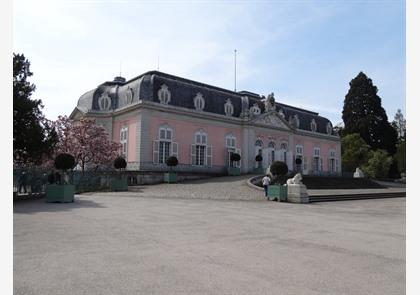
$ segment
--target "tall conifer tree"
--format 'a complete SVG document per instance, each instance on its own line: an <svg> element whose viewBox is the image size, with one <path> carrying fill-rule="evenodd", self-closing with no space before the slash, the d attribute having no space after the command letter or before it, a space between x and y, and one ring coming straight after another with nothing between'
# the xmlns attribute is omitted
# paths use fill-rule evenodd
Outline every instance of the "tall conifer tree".
<svg viewBox="0 0 420 295"><path fill-rule="evenodd" d="M26 80L33 74L30 70L30 63L23 54L14 54L13 57L13 155L14 163L18 165L39 164L44 156L51 153L57 140L57 136L50 121L46 119L42 112L43 105L41 100L31 99L32 94L35 90L35 85Z"/></svg>
<svg viewBox="0 0 420 295"><path fill-rule="evenodd" d="M350 89L345 97L342 115L344 126L342 135L357 133L364 139L366 143L374 149L385 149L391 154L395 154L397 139L397 134L395 130L388 121L386 113L381 104L381 98L377 95L378 89L373 84L371 79L366 76L362 71L349 83Z"/></svg>

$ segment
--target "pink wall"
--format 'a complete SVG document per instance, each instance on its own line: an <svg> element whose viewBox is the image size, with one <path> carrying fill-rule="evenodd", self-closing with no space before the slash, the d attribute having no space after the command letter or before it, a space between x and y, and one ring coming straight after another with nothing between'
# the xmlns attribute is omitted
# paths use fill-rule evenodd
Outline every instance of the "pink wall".
<svg viewBox="0 0 420 295"><path fill-rule="evenodd" d="M137 125L139 118L138 116L133 116L133 117L122 119L115 119L114 123L113 124L113 133L112 138L114 142L120 143L120 131L123 126L128 126L128 157L127 162L133 162L137 161L136 148L136 141Z"/></svg>
<svg viewBox="0 0 420 295"><path fill-rule="evenodd" d="M152 142L158 139L158 130L162 125L166 124L173 129L174 133L173 141L178 142L178 159L180 164L191 164L191 144L195 143L194 136L195 132L202 128L207 133L208 139L208 144L213 147L213 161L212 165L216 165L225 166L225 158L226 148L225 137L228 133L232 133L236 138L236 148L241 148L241 136L239 128L232 128L217 126L201 123L196 123L188 121L182 121L170 119L164 119L153 117L150 120L150 134ZM151 151L150 158L151 160L153 151Z"/></svg>
<svg viewBox="0 0 420 295"><path fill-rule="evenodd" d="M316 138L305 137L301 136L294 136L294 145L303 145L304 149L304 154L308 159L309 170L311 167L311 162L312 160L314 147L320 147L320 155L323 160L323 171L328 171L328 162L330 149L335 149L336 154L336 158L341 158L340 151L340 142L328 142L324 140ZM295 153L296 149L294 146L293 153Z"/></svg>

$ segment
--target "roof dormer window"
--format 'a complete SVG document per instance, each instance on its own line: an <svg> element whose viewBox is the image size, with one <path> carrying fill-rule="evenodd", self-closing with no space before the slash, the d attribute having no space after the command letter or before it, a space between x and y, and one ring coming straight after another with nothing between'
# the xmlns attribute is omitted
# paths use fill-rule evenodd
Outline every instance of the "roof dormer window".
<svg viewBox="0 0 420 295"><path fill-rule="evenodd" d="M280 116L284 119L285 117L285 113L284 115L283 109L280 108L278 112Z"/></svg>
<svg viewBox="0 0 420 295"><path fill-rule="evenodd" d="M203 95L201 93L197 93L197 94L194 98L194 104L195 108L197 111L201 111L203 110L205 105L205 101Z"/></svg>
<svg viewBox="0 0 420 295"><path fill-rule="evenodd" d="M261 114L261 110L257 103L254 103L252 107L251 106L250 111L253 115L257 115Z"/></svg>
<svg viewBox="0 0 420 295"><path fill-rule="evenodd" d="M232 116L234 112L234 108L232 104L230 99L227 99L225 104L224 105L224 109L226 116Z"/></svg>
<svg viewBox="0 0 420 295"><path fill-rule="evenodd" d="M171 98L171 94L169 90L167 85L163 84L162 84L160 89L159 90L157 94L158 94L158 98L160 102L160 103L165 104L169 104Z"/></svg>
<svg viewBox="0 0 420 295"><path fill-rule="evenodd" d="M111 99L108 94L108 93L105 92L100 96L98 101L100 110L109 110L111 106Z"/></svg>
<svg viewBox="0 0 420 295"><path fill-rule="evenodd" d="M332 125L329 121L326 126L326 128L327 134L331 135L332 133Z"/></svg>
<svg viewBox="0 0 420 295"><path fill-rule="evenodd" d="M316 132L317 128L317 125L314 119L312 119L310 125L311 130L312 132Z"/></svg>

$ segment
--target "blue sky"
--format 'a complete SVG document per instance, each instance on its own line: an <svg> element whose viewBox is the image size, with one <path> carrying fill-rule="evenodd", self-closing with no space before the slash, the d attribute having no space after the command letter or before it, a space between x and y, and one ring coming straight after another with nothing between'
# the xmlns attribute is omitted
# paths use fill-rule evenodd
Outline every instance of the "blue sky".
<svg viewBox="0 0 420 295"><path fill-rule="evenodd" d="M121 61L122 77L131 78L147 71L157 69L158 56L161 71L229 89L234 88L234 49L238 49L237 62L237 89L250 91L266 95L274 91L276 101L316 111L328 118L335 124L340 122L344 98L348 90L350 80L361 71L365 72L379 89L379 94L390 121L399 107L405 115L405 1L399 1L233 1L227 2L217 1L32 1L14 0L13 49L29 58L34 75L31 80L38 87L33 97L42 99L45 105L44 113L52 120L59 115L70 114L82 94L103 82L112 79L119 74Z"/></svg>

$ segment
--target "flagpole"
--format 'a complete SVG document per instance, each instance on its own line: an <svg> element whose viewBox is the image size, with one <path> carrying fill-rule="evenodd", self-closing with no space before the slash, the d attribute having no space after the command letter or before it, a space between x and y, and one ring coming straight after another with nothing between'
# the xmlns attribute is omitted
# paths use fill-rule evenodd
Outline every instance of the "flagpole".
<svg viewBox="0 0 420 295"><path fill-rule="evenodd" d="M236 57L237 51L235 48L234 53L234 90L236 93Z"/></svg>

